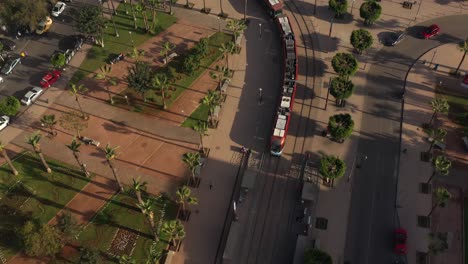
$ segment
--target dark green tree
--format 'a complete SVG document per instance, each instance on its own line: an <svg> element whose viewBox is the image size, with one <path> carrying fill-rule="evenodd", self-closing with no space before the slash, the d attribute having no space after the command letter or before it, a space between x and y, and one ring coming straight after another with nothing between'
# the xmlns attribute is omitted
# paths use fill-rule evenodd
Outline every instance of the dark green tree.
<svg viewBox="0 0 468 264"><path fill-rule="evenodd" d="M61 239L61 235L59 231L53 226L46 224L37 224L31 221L29 221L24 224L19 233L22 239L24 252L29 256L39 257L48 256L53 256L59 252L62 248Z"/></svg>
<svg viewBox="0 0 468 264"><path fill-rule="evenodd" d="M347 79L349 75L354 75L358 69L358 63L356 59L352 54L348 53L337 53L332 59L332 66L334 70L337 74L341 76L345 76Z"/></svg>
<svg viewBox="0 0 468 264"><path fill-rule="evenodd" d="M351 37L350 39L351 43L358 53L360 54L365 50L371 47L373 43L373 38L370 32L364 29L360 29L352 31Z"/></svg>
<svg viewBox="0 0 468 264"><path fill-rule="evenodd" d="M101 263L100 260L99 253L97 250L83 247L81 248L80 249L80 257L78 263L81 264L96 264Z"/></svg>
<svg viewBox="0 0 468 264"><path fill-rule="evenodd" d="M336 156L328 155L324 156L320 159L320 164L319 171L323 178L330 180L336 179L342 177L344 174L346 170L346 166L345 162Z"/></svg>
<svg viewBox="0 0 468 264"><path fill-rule="evenodd" d="M62 234L62 238L63 237L65 241L72 241L76 239L76 235L80 232L80 228L77 222L76 218L73 217L69 211L65 211L58 216L57 223L55 226Z"/></svg>
<svg viewBox="0 0 468 264"><path fill-rule="evenodd" d="M382 11L382 7L374 0L370 0L363 3L360 8L360 15L364 20L365 25L372 25L380 16Z"/></svg>
<svg viewBox="0 0 468 264"><path fill-rule="evenodd" d="M60 52L55 54L51 57L50 62L54 68L59 70L63 68L64 67L66 63L66 59L64 54Z"/></svg>
<svg viewBox="0 0 468 264"><path fill-rule="evenodd" d="M150 66L147 62L138 62L129 69L127 77L128 87L132 89L141 94L146 103L146 94L153 86L153 73Z"/></svg>
<svg viewBox="0 0 468 264"><path fill-rule="evenodd" d="M171 98L171 92L175 91L169 82L169 80L166 74L160 73L161 74L156 74L153 78L153 86L159 93L160 94L163 105L163 109L167 109L167 100Z"/></svg>
<svg viewBox="0 0 468 264"><path fill-rule="evenodd" d="M348 4L347 0L329 0L329 7L334 13L335 18L340 19L344 18L348 5Z"/></svg>
<svg viewBox="0 0 468 264"><path fill-rule="evenodd" d="M355 87L352 81L346 79L346 78L339 76L340 77L336 77L331 80L330 89L330 94L335 97L336 101L336 105L338 106L342 105L342 101L348 98L354 93Z"/></svg>
<svg viewBox="0 0 468 264"><path fill-rule="evenodd" d="M102 15L102 5L85 5L79 9L76 13L74 17L75 27L79 32L88 36L92 36L98 39L97 43L104 47L104 41L103 36L107 21Z"/></svg>
<svg viewBox="0 0 468 264"><path fill-rule="evenodd" d="M354 122L350 114L338 114L330 117L329 120L328 125L328 129L331 135L331 137L339 141L343 141L350 136L353 130L354 126Z"/></svg>
<svg viewBox="0 0 468 264"><path fill-rule="evenodd" d="M327 253L318 249L314 248L305 251L304 256L304 264L332 264L332 260L331 256Z"/></svg>
<svg viewBox="0 0 468 264"><path fill-rule="evenodd" d="M3 23L7 26L9 30L13 32L21 27L25 27L31 31L35 30L37 26L39 21L43 19L50 14L45 0L37 0L33 1L27 0L2 0L0 6L0 16Z"/></svg>
<svg viewBox="0 0 468 264"><path fill-rule="evenodd" d="M193 75L195 71L199 69L200 65L200 62L199 57L194 54L189 54L191 55L186 56L184 60L183 61L183 71L188 74L191 75Z"/></svg>
<svg viewBox="0 0 468 264"><path fill-rule="evenodd" d="M200 57L204 57L208 54L209 50L209 42L207 38L201 38L197 44L195 46L195 50L196 54L198 54L202 56Z"/></svg>
<svg viewBox="0 0 468 264"><path fill-rule="evenodd" d="M19 101L16 97L12 96L8 96L0 100L0 112L2 115L15 116L18 112L21 106Z"/></svg>

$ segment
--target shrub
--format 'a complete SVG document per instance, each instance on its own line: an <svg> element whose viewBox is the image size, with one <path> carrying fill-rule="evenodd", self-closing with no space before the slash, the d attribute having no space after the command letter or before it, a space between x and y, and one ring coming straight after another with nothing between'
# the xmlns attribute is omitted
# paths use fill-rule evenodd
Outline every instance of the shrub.
<svg viewBox="0 0 468 264"><path fill-rule="evenodd" d="M336 114L338 115L334 115L329 118L328 128L332 137L333 138L341 141L344 140L350 136L353 130L354 126L354 122L352 119L351 115L347 114Z"/></svg>
<svg viewBox="0 0 468 264"><path fill-rule="evenodd" d="M18 112L20 108L20 103L18 99L16 97L12 96L7 96L9 97L4 98L1 100L0 101L0 112L2 115L15 116Z"/></svg>
<svg viewBox="0 0 468 264"><path fill-rule="evenodd" d="M196 71L200 66L200 61L195 55L191 54L186 57L183 62L183 68L184 72L190 75L193 75L194 71Z"/></svg>
<svg viewBox="0 0 468 264"><path fill-rule="evenodd" d="M358 63L356 59L352 54L348 53L338 53L333 57L332 62L332 66L334 70L337 74L341 76L345 76L354 75L356 72L358 68Z"/></svg>
<svg viewBox="0 0 468 264"><path fill-rule="evenodd" d="M354 30L351 35L350 41L353 46L360 54L365 50L371 47L373 43L373 38L370 32L366 30L362 29L358 29L360 30Z"/></svg>
<svg viewBox="0 0 468 264"><path fill-rule="evenodd" d="M365 25L371 25L380 17L382 9L380 5L375 1L374 0L370 0L370 1L365 2L361 5L360 10L360 15L365 21L364 20Z"/></svg>

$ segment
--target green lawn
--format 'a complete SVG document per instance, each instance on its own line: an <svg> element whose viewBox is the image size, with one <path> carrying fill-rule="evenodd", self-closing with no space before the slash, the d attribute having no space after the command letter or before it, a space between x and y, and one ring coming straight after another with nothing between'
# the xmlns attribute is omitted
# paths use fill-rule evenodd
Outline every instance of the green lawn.
<svg viewBox="0 0 468 264"><path fill-rule="evenodd" d="M73 75L72 82L76 83L90 73L95 71L107 62L110 54L120 53L122 52L126 53L132 51L132 38L136 48L147 40L163 31L175 23L177 19L173 16L163 13L158 12L157 14L158 26L153 35L144 33L144 23L141 14L137 15L137 25L139 26L137 30L134 29L133 18L130 11L128 15L125 14L125 4L120 4L117 10L118 15L114 16L115 23L120 37L115 36L114 28L112 23L110 23L105 31L104 40L105 47L101 48L100 46L94 45L89 52L86 58L80 66L78 71ZM148 13L149 23L151 23L151 13L149 10ZM128 32L132 32L131 36Z"/></svg>
<svg viewBox="0 0 468 264"><path fill-rule="evenodd" d="M441 92L449 103L450 107L449 112L449 118L451 119L461 126L462 126L466 137L467 135L468 137L468 97L458 94L449 93L445 91Z"/></svg>
<svg viewBox="0 0 468 264"><path fill-rule="evenodd" d="M232 36L221 32L218 32L209 37L209 54L201 60L201 67L190 75L178 72L179 79L172 86L176 89L171 93L171 97L166 102L169 107L187 88L188 88L192 85L194 81L202 75L206 70L210 70L210 66L220 58L222 54L219 50L220 44L225 44L232 40ZM141 95L131 89L127 89L122 92L121 96L116 96L115 104L133 111L142 112L150 114L160 111L162 103L160 96L154 96L154 98L149 98L146 103L142 99ZM172 61L166 67L173 67L176 69L180 69L183 60L185 56L183 56L189 52L188 50L185 54ZM126 102L123 98L123 95L127 95L130 100L130 106L126 106ZM156 70L156 72L164 72L165 70L165 66Z"/></svg>
<svg viewBox="0 0 468 264"><path fill-rule="evenodd" d="M207 121L209 113L209 107L207 106L208 105L200 104L196 110L182 123L182 126L185 127L193 128L197 125L199 121Z"/></svg>
<svg viewBox="0 0 468 264"><path fill-rule="evenodd" d="M54 160L48 159L47 161L52 170L52 174L48 174L43 167L39 159L33 153L25 152L14 160L14 165L19 172L18 176L12 175L9 168L6 164L0 168L0 249L3 256L7 259L18 252L21 249L18 238L15 233L15 229L20 228L22 224L29 219L34 218L45 223L51 219L88 183L88 179L84 178L79 170L72 168L68 165Z"/></svg>
<svg viewBox="0 0 468 264"><path fill-rule="evenodd" d="M124 194L119 194L114 197L99 214L97 214L90 224L86 227L80 235L79 240L84 246L99 250L103 259L103 263L115 263L115 259L110 257L111 248L111 243L118 230L125 230L129 234L138 236L135 243L135 247L131 254L132 258L136 260L136 263L146 263L148 256L148 249L153 240L150 234L150 229L144 217L140 211L136 206L137 200L132 195ZM160 211L165 202L165 211L164 220L173 220L176 215L176 204L164 198L157 198L154 206L155 220L157 226L161 215ZM157 247L161 250L165 249L167 244L166 238L163 236Z"/></svg>

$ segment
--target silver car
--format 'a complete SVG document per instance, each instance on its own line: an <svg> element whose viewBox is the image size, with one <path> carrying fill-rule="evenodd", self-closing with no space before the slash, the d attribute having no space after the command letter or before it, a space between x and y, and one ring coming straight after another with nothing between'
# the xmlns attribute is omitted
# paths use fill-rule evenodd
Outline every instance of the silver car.
<svg viewBox="0 0 468 264"><path fill-rule="evenodd" d="M21 57L19 56L13 56L15 57L11 57L8 59L7 60L3 67L1 71L1 73L6 75L10 74L17 65L21 63Z"/></svg>
<svg viewBox="0 0 468 264"><path fill-rule="evenodd" d="M10 119L8 116L4 115L5 116L1 116L0 119L0 131L7 127L9 123Z"/></svg>
<svg viewBox="0 0 468 264"><path fill-rule="evenodd" d="M31 91L27 92L25 96L21 99L21 103L28 106L32 104L43 92L44 91L42 88L38 87L34 87Z"/></svg>

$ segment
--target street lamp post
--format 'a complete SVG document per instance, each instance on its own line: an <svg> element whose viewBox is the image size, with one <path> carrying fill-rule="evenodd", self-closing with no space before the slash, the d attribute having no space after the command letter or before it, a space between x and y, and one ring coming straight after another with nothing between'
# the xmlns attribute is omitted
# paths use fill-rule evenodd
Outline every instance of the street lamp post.
<svg viewBox="0 0 468 264"><path fill-rule="evenodd" d="M258 99L259 105L262 105L263 103L263 101L262 88L259 88L259 95Z"/></svg>
<svg viewBox="0 0 468 264"><path fill-rule="evenodd" d="M247 6L248 0L244 0L244 22L246 22L246 20Z"/></svg>
<svg viewBox="0 0 468 264"><path fill-rule="evenodd" d="M351 10L350 14L352 15L353 11L354 3L355 5L355 0L353 0L352 3Z"/></svg>
<svg viewBox="0 0 468 264"><path fill-rule="evenodd" d="M259 23L259 38L262 39L262 23Z"/></svg>
<svg viewBox="0 0 468 264"><path fill-rule="evenodd" d="M132 31L129 31L130 38L132 43L132 47L135 48L133 39L132 35Z"/></svg>
<svg viewBox="0 0 468 264"><path fill-rule="evenodd" d="M221 32L220 19L219 15L218 17L217 15L218 23L218 32Z"/></svg>

